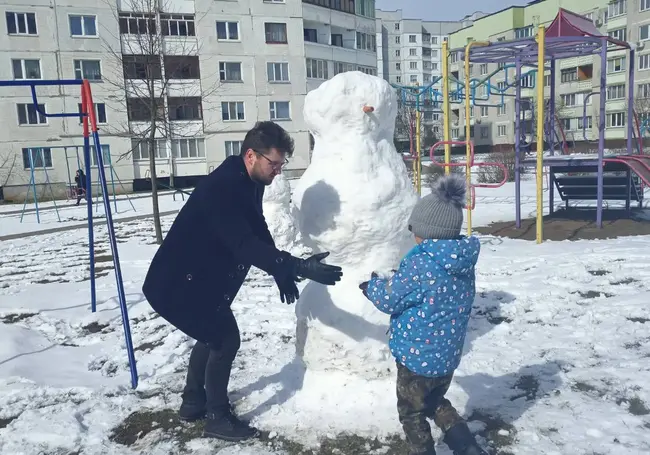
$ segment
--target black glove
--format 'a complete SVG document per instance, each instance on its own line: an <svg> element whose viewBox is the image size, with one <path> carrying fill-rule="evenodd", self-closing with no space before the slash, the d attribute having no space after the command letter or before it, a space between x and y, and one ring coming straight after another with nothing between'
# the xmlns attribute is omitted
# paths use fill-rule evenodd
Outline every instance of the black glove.
<svg viewBox="0 0 650 455"><path fill-rule="evenodd" d="M329 252L324 252L312 256L306 259L300 259L296 258L294 272L294 276L296 279L300 277L314 281L324 285L332 285L341 280L342 275L342 271L341 267L324 264L320 262L330 254Z"/></svg>
<svg viewBox="0 0 650 455"><path fill-rule="evenodd" d="M295 281L290 278L286 278L284 282L280 282L276 277L275 279L276 283L280 292L281 300L284 304L285 300L287 304L290 305L294 303L298 300L299 296L299 291L295 283Z"/></svg>

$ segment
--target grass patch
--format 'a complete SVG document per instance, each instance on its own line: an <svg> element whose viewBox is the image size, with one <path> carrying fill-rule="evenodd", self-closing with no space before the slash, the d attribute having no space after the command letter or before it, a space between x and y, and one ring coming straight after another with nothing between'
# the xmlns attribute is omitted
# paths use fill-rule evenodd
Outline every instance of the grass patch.
<svg viewBox="0 0 650 455"><path fill-rule="evenodd" d="M148 351L160 346L164 344L163 340L158 340L156 341L150 342L146 342L133 349L136 351Z"/></svg>
<svg viewBox="0 0 650 455"><path fill-rule="evenodd" d="M627 317L626 319L629 321L644 324L650 321L650 319L649 318L639 317Z"/></svg>
<svg viewBox="0 0 650 455"><path fill-rule="evenodd" d="M477 420L482 422L485 424L485 428L481 431L477 433L487 439L493 447L497 449L500 455L506 455L509 453L501 450L510 446L516 442L516 430L513 425L506 422L500 417L491 415L481 410L473 412L468 420L471 421Z"/></svg>
<svg viewBox="0 0 650 455"><path fill-rule="evenodd" d="M626 278L621 280L612 282L610 284L615 286L622 285L627 285L640 282L639 281L639 280L632 278Z"/></svg>
<svg viewBox="0 0 650 455"><path fill-rule="evenodd" d="M604 276L610 274L611 272L607 270L602 270L602 269L600 270L589 270L588 273L593 276Z"/></svg>
<svg viewBox="0 0 650 455"><path fill-rule="evenodd" d="M12 324L16 323L29 318L37 315L37 313L16 313L12 314L8 314L4 316L0 319L3 323Z"/></svg>
<svg viewBox="0 0 650 455"><path fill-rule="evenodd" d="M524 397L526 398L526 401L531 401L536 399L540 384L538 379L532 375L525 375L518 378L517 382L515 383L514 388L523 391L519 394L510 398L511 401Z"/></svg>
<svg viewBox="0 0 650 455"><path fill-rule="evenodd" d="M18 418L18 416L11 416L13 417L4 418L0 418L0 429L6 428L11 422Z"/></svg>
<svg viewBox="0 0 650 455"><path fill-rule="evenodd" d="M580 295L581 298L586 299L594 299L599 298L604 296L604 297L608 298L613 297L613 294L611 294L601 291L590 290L588 291L578 291L571 293Z"/></svg>
<svg viewBox="0 0 650 455"><path fill-rule="evenodd" d="M309 448L299 443L280 436L270 437L270 432L261 432L259 438L244 442L238 445L247 445L261 441L271 448L281 450L290 455L339 455L343 454L368 455L375 453L381 453L385 455L402 455L408 452L405 441L398 436L393 436L384 441L376 439L347 434L340 434L333 438L326 438L321 441L321 446L316 449ZM204 422L185 423L181 422L176 411L171 409L165 409L156 411L148 410L138 411L131 414L119 425L113 429L109 437L110 441L127 446L131 446L154 431L161 430L165 438L179 442L183 451L185 446L189 441L202 437ZM232 443L222 443L228 445Z"/></svg>
<svg viewBox="0 0 650 455"><path fill-rule="evenodd" d="M617 404L620 405L624 403L628 403L628 412L635 416L642 416L650 414L650 410L646 405L644 401L637 397L629 399L621 399L617 400Z"/></svg>
<svg viewBox="0 0 650 455"><path fill-rule="evenodd" d="M87 334L93 334L101 332L103 330L109 326L108 324L102 324L95 321L87 325L82 327L83 330L87 332Z"/></svg>

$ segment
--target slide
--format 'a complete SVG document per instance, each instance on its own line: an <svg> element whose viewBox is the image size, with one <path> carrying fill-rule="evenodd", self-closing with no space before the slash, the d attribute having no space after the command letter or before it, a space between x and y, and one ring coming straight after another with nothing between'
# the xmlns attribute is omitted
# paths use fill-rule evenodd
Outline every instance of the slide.
<svg viewBox="0 0 650 455"><path fill-rule="evenodd" d="M611 162L624 163L639 177L646 187L650 185L650 157L635 155L621 155L613 158L608 158L603 161L606 162Z"/></svg>

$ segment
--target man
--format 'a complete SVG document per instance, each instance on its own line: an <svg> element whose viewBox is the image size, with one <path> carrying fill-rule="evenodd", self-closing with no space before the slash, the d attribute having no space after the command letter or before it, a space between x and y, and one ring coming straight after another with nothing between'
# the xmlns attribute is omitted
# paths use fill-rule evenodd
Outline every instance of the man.
<svg viewBox="0 0 650 455"><path fill-rule="evenodd" d="M293 140L281 126L269 121L257 123L246 135L239 156L230 156L197 186L178 215L153 260L143 286L143 292L152 307L164 318L180 330L197 341L191 352L186 382L179 413L182 420L191 421L207 418L203 435L233 441L239 441L256 436L257 431L233 415L227 392L231 368L240 345L240 334L231 306L252 265L273 276L280 292L281 300L291 304L299 298L296 282L304 277L326 285L334 285L342 276L341 268L320 263L330 253L322 253L303 260L276 249L262 212L263 187L271 184L293 152Z"/></svg>

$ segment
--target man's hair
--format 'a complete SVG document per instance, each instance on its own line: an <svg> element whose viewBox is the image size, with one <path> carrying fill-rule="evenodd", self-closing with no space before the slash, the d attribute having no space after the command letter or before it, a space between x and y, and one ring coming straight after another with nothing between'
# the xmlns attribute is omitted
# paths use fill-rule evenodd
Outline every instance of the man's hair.
<svg viewBox="0 0 650 455"><path fill-rule="evenodd" d="M294 140L281 126L271 121L260 121L247 133L241 147L240 155L244 155L249 148L266 155L270 149L274 148L283 153L288 157L291 157L294 151Z"/></svg>

